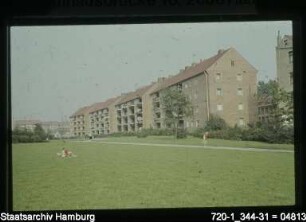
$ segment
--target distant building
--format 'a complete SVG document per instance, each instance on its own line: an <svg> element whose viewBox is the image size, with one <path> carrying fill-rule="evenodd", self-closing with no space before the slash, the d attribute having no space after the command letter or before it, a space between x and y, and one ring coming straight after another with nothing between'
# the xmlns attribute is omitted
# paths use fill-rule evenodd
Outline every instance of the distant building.
<svg viewBox="0 0 306 222"><path fill-rule="evenodd" d="M233 47L226 50L219 50L217 54L209 58L185 67L177 75L166 77L162 77L148 85L131 92L123 94L113 99L106 100L105 102L97 103L80 109L70 117L72 130L75 136L83 136L89 133L93 135L113 133L114 132L131 132L138 131L144 128L166 128L160 97L164 89L173 87L177 87L188 96L194 108L194 117L181 120L181 124L188 130L204 126L211 114L216 115L222 118L230 125L244 126L257 121L257 70L242 56ZM90 119L90 125L86 124L86 118Z"/></svg>
<svg viewBox="0 0 306 222"><path fill-rule="evenodd" d="M56 138L60 138L71 137L70 129L70 125L69 121L62 121L64 122L56 121L44 121L40 123L45 132L49 134L54 136Z"/></svg>
<svg viewBox="0 0 306 222"><path fill-rule="evenodd" d="M30 120L16 120L14 121L13 122L13 129L17 128L23 130L24 130L34 131L36 124L39 124L47 134L54 136L56 138L69 137L71 136L70 131L70 124L68 121L64 122L54 121L50 121Z"/></svg>
<svg viewBox="0 0 306 222"><path fill-rule="evenodd" d="M277 78L280 86L288 92L292 92L293 90L293 46L292 35L285 35L282 37L280 36L280 32L278 32L277 41L276 52L277 74Z"/></svg>
<svg viewBox="0 0 306 222"><path fill-rule="evenodd" d="M13 124L12 126L13 130L17 128L23 130L25 130L34 131L34 130L36 126L36 124L41 124L41 121L39 120L15 120L14 122L13 120Z"/></svg>

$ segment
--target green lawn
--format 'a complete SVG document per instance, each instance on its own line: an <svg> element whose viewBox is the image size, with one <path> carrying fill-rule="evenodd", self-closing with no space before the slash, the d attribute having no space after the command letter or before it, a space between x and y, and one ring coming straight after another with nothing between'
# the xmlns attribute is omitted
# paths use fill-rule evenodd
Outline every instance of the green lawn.
<svg viewBox="0 0 306 222"><path fill-rule="evenodd" d="M202 139L198 138L190 137L183 139L175 139L175 137L165 136L149 136L145 138L140 138L129 136L131 137L111 137L103 138L103 141L121 142L132 143L147 143L168 144L191 145L203 145ZM271 149L276 149L293 150L294 146L291 144L272 144L260 142L250 141L239 141L231 140L213 139L209 139L207 145L212 146L216 146L239 147L256 148Z"/></svg>
<svg viewBox="0 0 306 222"><path fill-rule="evenodd" d="M186 207L241 206L288 205L294 204L294 153L260 152L247 152L235 150L225 150L197 149L181 147L174 148L109 144L86 142L53 141L48 143L28 144L13 144L13 210L46 210L69 209L135 208ZM128 138L134 143L136 139L141 142L163 143L175 143L174 139L163 137L150 137L148 138ZM55 156L64 146L73 151L78 156L75 158L62 158ZM175 142L190 144L194 139L189 138ZM118 141L125 138L108 138L107 141Z"/></svg>

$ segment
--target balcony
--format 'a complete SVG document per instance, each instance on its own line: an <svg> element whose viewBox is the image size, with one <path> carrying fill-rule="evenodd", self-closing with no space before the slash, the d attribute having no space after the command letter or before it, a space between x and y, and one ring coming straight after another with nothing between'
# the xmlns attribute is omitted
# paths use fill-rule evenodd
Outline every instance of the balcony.
<svg viewBox="0 0 306 222"><path fill-rule="evenodd" d="M154 112L156 113L160 113L161 112L161 108L159 107L154 106L153 109Z"/></svg>

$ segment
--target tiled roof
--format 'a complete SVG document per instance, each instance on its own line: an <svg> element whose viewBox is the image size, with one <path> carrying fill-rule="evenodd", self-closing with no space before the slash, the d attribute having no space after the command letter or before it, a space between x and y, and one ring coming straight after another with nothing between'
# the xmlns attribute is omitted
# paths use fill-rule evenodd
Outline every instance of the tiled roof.
<svg viewBox="0 0 306 222"><path fill-rule="evenodd" d="M116 105L124 103L132 100L138 98L142 97L142 95L150 89L155 83L152 83L152 84L142 87L132 92L128 93L127 94L122 96L122 99L119 100L116 104Z"/></svg>
<svg viewBox="0 0 306 222"><path fill-rule="evenodd" d="M188 67L178 74L174 76L167 78L160 84L160 86L155 89L152 93L159 91L162 89L163 89L181 82L185 80L189 79L203 72L209 68L212 65L228 51L232 48L229 48L229 49L221 51L216 55L209 58L198 63L194 64L189 67Z"/></svg>
<svg viewBox="0 0 306 222"><path fill-rule="evenodd" d="M83 107L76 111L75 113L70 116L71 117L78 116L79 115L83 115L89 111L92 106L86 106L84 107Z"/></svg>
<svg viewBox="0 0 306 222"><path fill-rule="evenodd" d="M101 110L106 108L116 101L119 97L113 97L115 98L111 98L103 102L93 104L88 112L91 113L96 111Z"/></svg>

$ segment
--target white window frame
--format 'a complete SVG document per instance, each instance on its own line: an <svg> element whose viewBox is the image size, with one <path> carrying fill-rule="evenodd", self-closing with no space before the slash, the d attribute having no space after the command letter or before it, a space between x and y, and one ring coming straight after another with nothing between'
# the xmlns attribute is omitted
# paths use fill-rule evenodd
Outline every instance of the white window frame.
<svg viewBox="0 0 306 222"><path fill-rule="evenodd" d="M217 111L223 111L223 105L221 104L217 104Z"/></svg>
<svg viewBox="0 0 306 222"><path fill-rule="evenodd" d="M239 105L238 103L238 110L244 110L244 106L241 102Z"/></svg>
<svg viewBox="0 0 306 222"><path fill-rule="evenodd" d="M242 96L243 96L243 89L242 88L238 88L237 91L237 95Z"/></svg>
<svg viewBox="0 0 306 222"><path fill-rule="evenodd" d="M216 93L217 96L222 96L222 88L217 88Z"/></svg>

